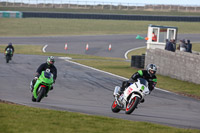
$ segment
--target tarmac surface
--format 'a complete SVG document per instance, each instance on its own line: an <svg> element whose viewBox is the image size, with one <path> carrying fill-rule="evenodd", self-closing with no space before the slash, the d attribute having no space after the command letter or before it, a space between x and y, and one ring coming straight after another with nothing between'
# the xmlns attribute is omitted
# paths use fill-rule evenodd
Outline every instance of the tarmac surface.
<svg viewBox="0 0 200 133"><path fill-rule="evenodd" d="M55 64L58 70L58 77L54 86L54 90L48 93L48 97L44 98L40 103L31 102L31 93L29 87L30 82L33 78L37 68L41 63L45 62L47 58L46 56L32 55L27 55L15 54L11 62L7 64L2 53L0 55L0 71L1 69L0 78L0 99L28 106L46 108L57 110L61 110L84 113L88 114L105 116L136 121L144 121L177 127L186 128L191 128L200 129L200 101L195 99L179 95L158 89L154 90L150 95L146 96L144 103L140 104L136 110L131 115L127 115L122 111L118 113L113 113L111 110L111 105L114 99L112 95L115 86L120 85L124 78L102 72L76 64L68 60L61 59L56 57L56 62ZM64 44L67 39L69 47L68 52L78 46L83 46L78 50L77 50L83 54L99 55L102 51L102 56L115 57L124 57L125 50L138 47L145 46L144 41L133 39L136 37L129 35L112 35L106 36L82 36L60 37L35 37L31 38L21 37L12 38L4 37L0 37L1 44L6 44L9 42L13 42L13 44L25 44L44 45L48 44L46 51L57 52L66 52L64 49ZM85 48L85 43L91 43L91 53L87 53L84 49L81 51L82 48ZM107 51L106 45L110 43L114 44L113 45L112 51ZM192 41L199 41L193 37ZM71 48L69 44L74 44ZM93 52L92 48L98 52ZM106 51L108 55L105 55ZM118 46L120 46L118 50Z"/></svg>

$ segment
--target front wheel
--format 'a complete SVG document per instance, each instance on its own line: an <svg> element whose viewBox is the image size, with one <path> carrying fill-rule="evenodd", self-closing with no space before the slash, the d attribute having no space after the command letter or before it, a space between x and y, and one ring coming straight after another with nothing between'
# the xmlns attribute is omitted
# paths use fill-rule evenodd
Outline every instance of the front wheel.
<svg viewBox="0 0 200 133"><path fill-rule="evenodd" d="M112 104L111 109L114 113L118 113L120 110L118 107L117 101L115 100Z"/></svg>
<svg viewBox="0 0 200 133"><path fill-rule="evenodd" d="M134 111L138 104L140 99L138 98L140 97L135 96L135 97L128 101L131 101L127 104L125 112L126 114L130 114Z"/></svg>
<svg viewBox="0 0 200 133"><path fill-rule="evenodd" d="M36 100L32 94L32 101L35 102L36 102Z"/></svg>
<svg viewBox="0 0 200 133"><path fill-rule="evenodd" d="M41 87L40 89L39 87L38 94L37 92L38 96L36 100L36 102L40 102L43 97L45 96L46 92L46 88L45 87Z"/></svg>

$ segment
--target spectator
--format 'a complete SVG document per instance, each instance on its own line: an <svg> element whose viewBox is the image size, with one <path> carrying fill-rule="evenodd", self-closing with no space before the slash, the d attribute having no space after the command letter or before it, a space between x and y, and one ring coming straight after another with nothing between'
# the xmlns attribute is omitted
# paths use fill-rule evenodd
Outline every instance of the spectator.
<svg viewBox="0 0 200 133"><path fill-rule="evenodd" d="M165 50L166 50L170 51L175 52L175 48L174 43L173 45L174 40L167 41L166 39L166 43Z"/></svg>
<svg viewBox="0 0 200 133"><path fill-rule="evenodd" d="M180 43L177 49L180 49L178 50L182 51L186 52L186 44L184 39L179 41L181 42Z"/></svg>
<svg viewBox="0 0 200 133"><path fill-rule="evenodd" d="M186 48L186 52L188 52L192 53L192 43L191 45L190 40L187 40Z"/></svg>
<svg viewBox="0 0 200 133"><path fill-rule="evenodd" d="M153 30L152 37L152 41L156 42L157 41L157 37L154 32Z"/></svg>
<svg viewBox="0 0 200 133"><path fill-rule="evenodd" d="M176 50L176 43L175 39L172 39L173 49L174 47L174 53Z"/></svg>

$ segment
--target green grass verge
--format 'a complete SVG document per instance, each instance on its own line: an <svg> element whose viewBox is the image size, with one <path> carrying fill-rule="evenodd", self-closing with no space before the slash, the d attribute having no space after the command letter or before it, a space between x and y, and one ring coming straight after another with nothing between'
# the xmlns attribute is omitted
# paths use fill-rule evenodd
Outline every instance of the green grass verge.
<svg viewBox="0 0 200 133"><path fill-rule="evenodd" d="M63 111L59 111L44 109L28 107L20 105L9 104L1 103L0 101L0 122L1 120L0 129L0 133L36 133L40 132L45 133L98 133L120 133L124 132L129 133L140 133L145 131L147 133L198 133L200 130L192 129L181 129L145 122L137 122L106 117L100 116L87 115L83 114Z"/></svg>
<svg viewBox="0 0 200 133"><path fill-rule="evenodd" d="M148 25L150 24L159 25L174 26L179 28L179 33L200 33L200 23L198 22L172 22L144 21L130 21L122 20L118 21L114 20L99 20L77 19L62 19L40 18L29 18L21 19L5 18L1 18L0 25L1 29L0 32L0 36L55 36L76 35L92 35L113 34L145 34L147 33Z"/></svg>

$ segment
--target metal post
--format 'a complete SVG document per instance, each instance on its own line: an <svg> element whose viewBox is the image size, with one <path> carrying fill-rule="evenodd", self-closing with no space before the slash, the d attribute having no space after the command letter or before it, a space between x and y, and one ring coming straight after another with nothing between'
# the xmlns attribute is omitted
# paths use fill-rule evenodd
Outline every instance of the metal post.
<svg viewBox="0 0 200 133"><path fill-rule="evenodd" d="M22 5L23 1L21 0L21 2L20 6L22 7Z"/></svg>
<svg viewBox="0 0 200 133"><path fill-rule="evenodd" d="M69 0L68 7L69 9L70 7L70 2Z"/></svg>
<svg viewBox="0 0 200 133"><path fill-rule="evenodd" d="M61 0L60 7L61 9L62 7L62 0Z"/></svg>
<svg viewBox="0 0 200 133"><path fill-rule="evenodd" d="M112 10L112 3L111 1L110 10Z"/></svg>
<svg viewBox="0 0 200 133"><path fill-rule="evenodd" d="M85 4L85 9L87 9L87 0Z"/></svg>
<svg viewBox="0 0 200 133"><path fill-rule="evenodd" d="M95 9L95 1L94 4L93 9Z"/></svg>
<svg viewBox="0 0 200 133"><path fill-rule="evenodd" d="M46 1L44 0L43 7L45 7Z"/></svg>

